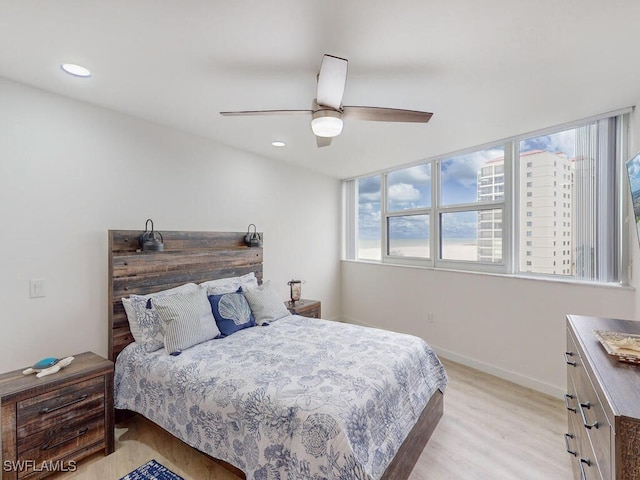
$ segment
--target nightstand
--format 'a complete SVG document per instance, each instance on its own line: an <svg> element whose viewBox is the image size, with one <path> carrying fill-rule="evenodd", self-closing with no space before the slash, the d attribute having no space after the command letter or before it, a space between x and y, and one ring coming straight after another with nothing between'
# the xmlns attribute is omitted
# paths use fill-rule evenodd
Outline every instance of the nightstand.
<svg viewBox="0 0 640 480"><path fill-rule="evenodd" d="M313 318L321 318L321 302L316 300L302 299L293 304L289 301L284 303L291 314L293 314Z"/></svg>
<svg viewBox="0 0 640 480"><path fill-rule="evenodd" d="M107 455L114 452L113 363L91 352L77 354L71 364L57 373L40 378L34 375L23 375L22 369L0 375L0 411L2 446L2 480L39 479L53 473L64 471L74 471L77 461L96 452L103 451Z"/></svg>

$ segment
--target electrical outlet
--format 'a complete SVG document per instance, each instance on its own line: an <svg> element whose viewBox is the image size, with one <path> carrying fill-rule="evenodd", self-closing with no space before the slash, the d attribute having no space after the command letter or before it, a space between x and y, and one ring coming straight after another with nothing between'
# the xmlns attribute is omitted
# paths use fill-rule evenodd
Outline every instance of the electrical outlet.
<svg viewBox="0 0 640 480"><path fill-rule="evenodd" d="M45 283L45 279L31 279L30 282L30 298L40 298L46 296Z"/></svg>

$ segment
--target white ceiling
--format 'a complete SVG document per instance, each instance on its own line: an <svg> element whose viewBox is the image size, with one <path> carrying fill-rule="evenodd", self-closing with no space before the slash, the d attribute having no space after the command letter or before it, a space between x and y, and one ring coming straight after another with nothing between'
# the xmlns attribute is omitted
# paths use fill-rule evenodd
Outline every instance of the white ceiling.
<svg viewBox="0 0 640 480"><path fill-rule="evenodd" d="M0 0L0 76L182 130L264 156L286 161L342 179L633 105L640 99L640 59L638 55L640 7L639 0L368 0L186 0L180 1L158 0ZM349 59L349 71L343 104L380 106L431 111L435 113L428 125L349 121L330 147L317 149L307 116L221 117L218 111L256 109L308 109L315 95L316 75L324 52ZM64 62L80 63L94 71L91 79L79 79L63 74L58 66ZM278 149L270 146L273 139L285 140L287 147Z"/></svg>

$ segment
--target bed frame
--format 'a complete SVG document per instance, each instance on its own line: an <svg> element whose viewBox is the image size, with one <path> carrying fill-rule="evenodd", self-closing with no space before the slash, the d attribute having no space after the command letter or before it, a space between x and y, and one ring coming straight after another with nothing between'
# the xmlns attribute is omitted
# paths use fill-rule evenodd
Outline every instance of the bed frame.
<svg viewBox="0 0 640 480"><path fill-rule="evenodd" d="M178 286L190 282L198 283L219 278L231 277L253 272L261 283L263 275L263 247L247 247L244 242L245 232L196 232L176 231L162 232L165 249L161 252L141 252L139 238L143 231L121 230L109 230L109 264L108 295L109 343L108 350L110 360L115 361L119 353L133 340L121 299L132 294L146 294ZM382 480L400 480L408 477L443 413L443 393L438 390L433 395L413 428L383 475ZM243 472L233 466L219 460L213 459L240 477L246 478Z"/></svg>

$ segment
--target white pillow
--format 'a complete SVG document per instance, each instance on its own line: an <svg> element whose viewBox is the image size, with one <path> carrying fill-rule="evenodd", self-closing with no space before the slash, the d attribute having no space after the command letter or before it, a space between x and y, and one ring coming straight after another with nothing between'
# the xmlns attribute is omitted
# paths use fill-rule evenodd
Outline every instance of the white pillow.
<svg viewBox="0 0 640 480"><path fill-rule="evenodd" d="M179 294L152 299L161 321L164 332L164 343L166 351L170 354L181 351L203 342L214 338L220 334L212 313L211 306L203 288L191 293Z"/></svg>
<svg viewBox="0 0 640 480"><path fill-rule="evenodd" d="M200 287L206 289L207 295L219 295L237 292L238 288L242 287L244 290L257 287L258 283L254 272L249 273L238 277L231 277L213 280L205 282L199 284Z"/></svg>
<svg viewBox="0 0 640 480"><path fill-rule="evenodd" d="M243 292L253 313L256 323L259 325L290 315L290 313L271 285L271 281L266 281L260 286L246 290L246 292L243 288Z"/></svg>
<svg viewBox="0 0 640 480"><path fill-rule="evenodd" d="M128 298L123 298L122 302L129 322L130 330L136 342L144 344L146 352L151 352L160 349L164 345L163 340L164 334L163 334L161 322L154 305L154 300L160 298L177 294L194 292L198 290L198 286L192 282L181 286L145 295L132 295Z"/></svg>

